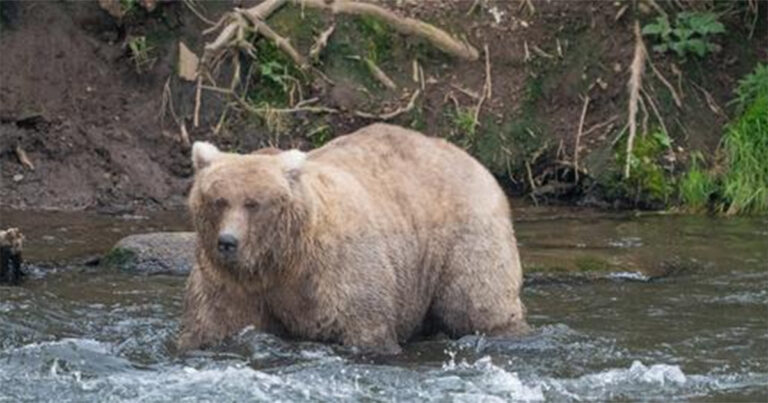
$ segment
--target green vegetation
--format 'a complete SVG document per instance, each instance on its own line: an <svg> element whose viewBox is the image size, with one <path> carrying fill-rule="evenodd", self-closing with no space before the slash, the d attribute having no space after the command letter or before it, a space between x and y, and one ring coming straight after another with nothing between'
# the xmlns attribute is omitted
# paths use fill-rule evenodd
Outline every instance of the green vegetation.
<svg viewBox="0 0 768 403"><path fill-rule="evenodd" d="M768 92L764 91L746 108L744 113L733 123L728 126L724 139L723 145L726 155L728 166L723 178L723 197L728 205L727 214L768 212Z"/></svg>
<svg viewBox="0 0 768 403"><path fill-rule="evenodd" d="M154 48L148 44L147 37L143 35L131 37L127 40L127 45L130 52L130 57L133 62L137 72L138 73L151 69L157 59L151 55Z"/></svg>
<svg viewBox="0 0 768 403"><path fill-rule="evenodd" d="M614 155L614 171L609 180L609 194L614 198L621 198L634 201L634 204L653 205L661 203L666 204L673 193L674 187L674 181L662 164L662 158L668 152L671 145L671 141L667 134L659 130L643 135L635 139L633 151L630 157L630 177L625 179L621 170L622 162L626 160L626 140L617 144L617 149Z"/></svg>
<svg viewBox="0 0 768 403"><path fill-rule="evenodd" d="M678 56L683 57L692 54L702 57L711 52L717 51L719 46L711 42L711 36L725 32L725 26L717 20L717 15L711 12L686 11L678 13L673 25L666 15L657 17L655 21L643 27L642 34L655 36L660 43L652 47L656 51L662 53L673 50Z"/></svg>
<svg viewBox="0 0 768 403"><path fill-rule="evenodd" d="M313 148L317 148L322 146L333 138L332 130L330 126L326 124L322 124L309 131L306 136L312 144Z"/></svg>
<svg viewBox="0 0 768 403"><path fill-rule="evenodd" d="M712 172L704 172L700 167L701 158L695 158L680 184L681 198L685 205L693 210L700 210L706 202L715 198L717 203L717 209L728 214L758 214L768 212L768 66L759 63L755 70L740 81L734 101L737 105L738 117L726 127L721 147L725 166Z"/></svg>
<svg viewBox="0 0 768 403"><path fill-rule="evenodd" d="M691 161L689 170L681 177L679 184L679 189L681 201L687 208L693 212L699 212L706 211L710 201L717 188L717 184L711 175L702 168L704 159L701 153L695 152L691 154Z"/></svg>

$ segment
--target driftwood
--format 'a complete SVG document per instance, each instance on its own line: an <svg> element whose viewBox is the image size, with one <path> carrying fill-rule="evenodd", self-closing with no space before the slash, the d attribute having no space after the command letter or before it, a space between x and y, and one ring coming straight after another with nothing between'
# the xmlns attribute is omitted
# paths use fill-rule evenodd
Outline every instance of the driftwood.
<svg viewBox="0 0 768 403"><path fill-rule="evenodd" d="M7 230L0 230L0 284L10 284L14 285L20 282L24 273L22 272L21 267L22 259L21 255L23 247L23 243L24 237L17 228L10 228Z"/></svg>

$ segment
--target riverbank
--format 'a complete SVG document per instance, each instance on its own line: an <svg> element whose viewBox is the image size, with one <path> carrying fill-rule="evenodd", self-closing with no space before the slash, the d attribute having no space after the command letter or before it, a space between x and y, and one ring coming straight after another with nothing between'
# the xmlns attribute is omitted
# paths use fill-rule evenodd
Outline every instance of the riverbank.
<svg viewBox="0 0 768 403"><path fill-rule="evenodd" d="M126 214L182 207L192 176L188 142L206 139L227 149L247 152L267 145L310 149L376 120L358 113L387 114L406 107L417 89L412 108L389 120L459 144L485 164L511 193L532 203L642 209L668 208L686 200L682 179L692 167L717 173L725 169L720 146L725 124L739 116L738 106L731 104L738 80L767 59L765 21L752 19L748 2L723 4L728 10L711 10L695 4L685 11L675 2L659 2L665 14L717 12L725 31L706 37L713 48L704 57L652 51L659 44L653 35L643 36L650 58L645 73L631 181L624 178L629 76L636 44L633 22L649 27L661 14L642 0L636 9L619 2L512 2L491 0L476 2L377 2L402 15L422 19L473 45L481 53L477 61L458 60L422 41L399 34L377 19L336 16L287 4L267 20L277 32L290 38L301 54L307 54L317 35L334 23L337 29L314 66L334 84L297 71L286 56L263 39L255 42L259 57L243 67L239 86L247 106L217 91L202 90L199 124L195 125L196 85L178 77L181 42L199 57L210 38L200 33L210 26L182 2L161 2L150 12L133 1L123 17L113 18L95 2L3 3L0 36L0 170L0 206L21 209L82 210ZM275 111L296 106L302 99L339 112L283 114ZM397 89L386 89L356 57L369 59L390 77ZM228 3L203 4L195 11L213 21L232 9ZM230 82L233 65L223 64L217 82ZM705 188L696 198L697 208L706 207L711 194Z"/></svg>

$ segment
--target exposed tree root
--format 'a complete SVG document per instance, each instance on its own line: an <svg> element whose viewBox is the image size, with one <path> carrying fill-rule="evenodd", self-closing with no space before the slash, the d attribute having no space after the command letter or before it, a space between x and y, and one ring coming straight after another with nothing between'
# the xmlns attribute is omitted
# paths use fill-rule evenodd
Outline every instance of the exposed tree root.
<svg viewBox="0 0 768 403"><path fill-rule="evenodd" d="M312 60L317 60L322 52L328 44L328 42L335 29L335 24L334 24L320 34L315 42L311 48L309 52L309 58Z"/></svg>
<svg viewBox="0 0 768 403"><path fill-rule="evenodd" d="M627 180L630 176L630 164L632 157L633 144L637 130L637 125L636 120L638 99L640 98L640 91L642 84L642 78L645 66L646 50L642 38L640 30L639 22L635 21L634 27L635 41L635 47L633 60L630 69L631 73L628 85L630 100L629 98L628 113L629 135L627 142L626 157L624 172L624 176Z"/></svg>
<svg viewBox="0 0 768 403"><path fill-rule="evenodd" d="M577 133L574 146L573 161L575 182L579 183L578 182L579 178L579 154L580 140L582 136L583 128L584 123L587 110L589 105L590 99L588 95L584 97L584 102L580 119Z"/></svg>

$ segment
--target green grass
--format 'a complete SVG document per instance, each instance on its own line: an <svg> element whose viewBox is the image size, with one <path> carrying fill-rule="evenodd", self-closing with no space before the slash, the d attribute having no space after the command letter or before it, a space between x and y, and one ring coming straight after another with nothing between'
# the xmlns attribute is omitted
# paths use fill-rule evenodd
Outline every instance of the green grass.
<svg viewBox="0 0 768 403"><path fill-rule="evenodd" d="M691 164L689 170L684 174L680 180L679 187L681 201L691 212L701 212L706 210L713 195L716 192L718 184L711 174L703 169L703 156L697 152L691 154Z"/></svg>
<svg viewBox="0 0 768 403"><path fill-rule="evenodd" d="M679 189L682 201L686 207L694 211L701 211L713 198L718 210L728 215L743 214L768 214L768 66L758 64L754 71L741 80L735 92L737 118L726 126L721 146L721 151L724 157L724 166L719 173L710 173L703 170L701 166L702 159L694 155L689 171L680 179Z"/></svg>
<svg viewBox="0 0 768 403"><path fill-rule="evenodd" d="M727 214L745 214L764 213L768 212L768 91L758 95L737 121L728 126L723 144L728 164L728 168L723 178L723 196L728 206L725 210Z"/></svg>

